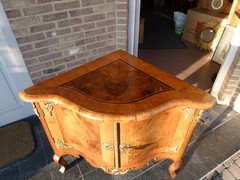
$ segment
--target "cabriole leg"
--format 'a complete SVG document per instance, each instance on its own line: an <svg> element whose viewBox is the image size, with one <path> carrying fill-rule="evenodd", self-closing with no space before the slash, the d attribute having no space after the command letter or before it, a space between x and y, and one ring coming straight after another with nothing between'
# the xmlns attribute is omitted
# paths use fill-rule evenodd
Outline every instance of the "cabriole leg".
<svg viewBox="0 0 240 180"><path fill-rule="evenodd" d="M68 166L67 162L62 158L64 157L60 157L55 154L54 154L53 158L54 162L60 164L61 166L62 167L58 170L62 173L64 173L67 168L67 164Z"/></svg>
<svg viewBox="0 0 240 180"><path fill-rule="evenodd" d="M183 164L183 163L180 159L180 161L173 162L170 166L169 168L169 172L170 176L174 179L176 176L176 175L175 171L180 168Z"/></svg>

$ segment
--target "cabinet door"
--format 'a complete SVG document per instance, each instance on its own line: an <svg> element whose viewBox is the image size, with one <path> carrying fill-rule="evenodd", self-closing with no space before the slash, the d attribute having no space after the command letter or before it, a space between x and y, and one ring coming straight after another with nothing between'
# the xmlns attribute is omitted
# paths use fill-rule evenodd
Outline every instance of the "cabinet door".
<svg viewBox="0 0 240 180"><path fill-rule="evenodd" d="M151 160L155 158L160 158L169 157L169 154L177 154L179 153L185 139L194 115L194 109L189 108L186 110L184 106L180 106L169 110L164 112L150 120L131 123L121 124L120 127L120 146L119 144L121 159L121 167L124 168L130 167L134 168L140 168Z"/></svg>

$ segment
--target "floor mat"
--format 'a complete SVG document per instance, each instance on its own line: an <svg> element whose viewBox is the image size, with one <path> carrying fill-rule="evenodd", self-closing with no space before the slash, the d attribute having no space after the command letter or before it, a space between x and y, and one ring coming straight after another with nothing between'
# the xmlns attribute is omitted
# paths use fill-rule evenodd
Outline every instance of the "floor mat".
<svg viewBox="0 0 240 180"><path fill-rule="evenodd" d="M144 29L144 34L143 43L139 45L139 48L146 49L181 49L186 48L186 46L182 41L179 36L175 34L174 30L165 20L159 19L147 19L145 20Z"/></svg>
<svg viewBox="0 0 240 180"><path fill-rule="evenodd" d="M20 121L20 122L13 123L2 127L0 127L0 146L1 144L0 153L0 168L18 160L30 154L35 148L35 143L30 124L28 122L24 121Z"/></svg>

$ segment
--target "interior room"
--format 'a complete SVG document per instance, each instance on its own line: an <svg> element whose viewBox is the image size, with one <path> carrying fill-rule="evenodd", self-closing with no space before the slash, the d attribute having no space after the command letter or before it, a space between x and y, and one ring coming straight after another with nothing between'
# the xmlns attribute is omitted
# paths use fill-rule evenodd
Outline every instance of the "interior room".
<svg viewBox="0 0 240 180"><path fill-rule="evenodd" d="M188 20L187 14L189 9L201 9L209 13L211 7L206 6L207 2L194 0L174 0L170 1L162 0L154 0L148 1L142 0L141 3L140 21L139 42L138 57L139 57L172 74L208 92L210 92L222 62L214 61L214 54L220 47L217 49L216 47L210 48L205 48L198 44L193 37L196 29L191 29L190 33L184 30L184 25L189 24L191 19ZM221 16L222 19L225 19L229 13L229 7L224 9L224 12L213 12L216 14L210 14L213 16L203 17L206 19ZM176 19L178 15L184 18L180 30L176 29L179 24ZM230 0L226 6L232 6ZM199 22L205 20L200 18ZM190 14L189 17L194 15ZM218 38L217 43L220 41ZM222 36L222 34L217 36Z"/></svg>

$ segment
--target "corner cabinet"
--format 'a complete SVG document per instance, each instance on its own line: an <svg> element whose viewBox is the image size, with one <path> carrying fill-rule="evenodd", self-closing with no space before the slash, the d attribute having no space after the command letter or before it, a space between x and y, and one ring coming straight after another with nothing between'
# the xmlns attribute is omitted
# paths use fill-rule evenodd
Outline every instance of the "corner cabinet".
<svg viewBox="0 0 240 180"><path fill-rule="evenodd" d="M215 99L207 93L123 51L117 51L108 55L33 86L20 92L20 96L24 100L32 103L36 113L41 121L46 134L54 151L54 161L61 165L60 171L64 172L67 167L67 162L61 157L67 153L78 158L82 156L93 166L97 168L101 168L106 172L112 174L124 174L131 170L142 168L146 164L153 159L158 161L164 158L169 158L174 161L169 168L169 172L172 178L176 176L175 171L183 165L181 160L198 119L199 111L210 108L214 105Z"/></svg>

